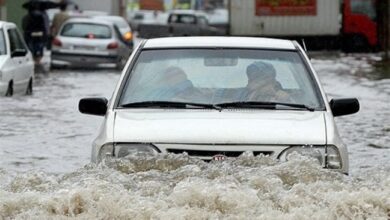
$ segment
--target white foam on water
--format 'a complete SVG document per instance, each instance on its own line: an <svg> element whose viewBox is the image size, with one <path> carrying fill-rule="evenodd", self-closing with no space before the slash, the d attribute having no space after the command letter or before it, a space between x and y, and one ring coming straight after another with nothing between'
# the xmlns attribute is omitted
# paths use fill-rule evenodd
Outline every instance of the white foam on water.
<svg viewBox="0 0 390 220"><path fill-rule="evenodd" d="M323 169L311 160L298 156L285 163L280 163L268 157L244 155L239 158L220 162L208 163L190 158L186 155L160 155L156 157L132 157L120 160L110 160L101 165L88 165L74 172L61 175L50 175L39 172L28 172L16 175L0 171L0 219L66 219L70 217L78 219L388 219L390 214L390 169L375 170L352 177L333 171Z"/></svg>

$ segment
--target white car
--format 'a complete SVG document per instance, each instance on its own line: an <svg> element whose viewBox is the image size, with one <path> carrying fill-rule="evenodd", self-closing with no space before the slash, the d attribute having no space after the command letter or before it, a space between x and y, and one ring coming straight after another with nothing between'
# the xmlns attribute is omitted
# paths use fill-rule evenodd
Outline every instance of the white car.
<svg viewBox="0 0 390 220"><path fill-rule="evenodd" d="M20 33L17 29L16 25L8 22L0 21L0 96L11 96L16 93L20 93L29 95L33 93L34 64L32 56L27 47Z"/></svg>
<svg viewBox="0 0 390 220"><path fill-rule="evenodd" d="M58 34L52 41L51 66L54 67L99 67L108 64L113 64L117 66L117 68L122 69L126 62L132 50L122 36L118 27L113 22L92 18L70 18L62 26Z"/></svg>
<svg viewBox="0 0 390 220"><path fill-rule="evenodd" d="M118 85L110 101L104 98L87 98L80 100L79 110L83 113L105 116L101 130L93 145L92 152L92 162L98 162L107 157L124 157L133 153L138 153L154 155L160 153L186 153L190 156L206 160L219 160L229 157L235 157L248 151L256 155L263 154L285 161L295 152L315 158L322 167L348 173L348 152L339 135L333 117L355 113L360 109L358 99L336 99L329 101L307 56L297 42L293 41L261 38L227 37L186 37L184 38L165 38L143 41L136 49L130 58L123 72Z"/></svg>

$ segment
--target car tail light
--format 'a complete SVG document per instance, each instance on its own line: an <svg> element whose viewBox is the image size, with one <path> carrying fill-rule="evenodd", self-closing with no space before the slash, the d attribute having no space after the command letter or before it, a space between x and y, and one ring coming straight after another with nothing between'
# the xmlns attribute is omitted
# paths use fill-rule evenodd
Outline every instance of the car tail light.
<svg viewBox="0 0 390 220"><path fill-rule="evenodd" d="M107 49L117 49L119 46L120 45L116 42L111 42L113 43L108 44Z"/></svg>
<svg viewBox="0 0 390 220"><path fill-rule="evenodd" d="M62 43L58 38L54 38L52 42L52 45L59 47L62 47Z"/></svg>
<svg viewBox="0 0 390 220"><path fill-rule="evenodd" d="M132 37L132 33L130 32L126 32L124 36L123 37L125 41L131 41L133 36Z"/></svg>

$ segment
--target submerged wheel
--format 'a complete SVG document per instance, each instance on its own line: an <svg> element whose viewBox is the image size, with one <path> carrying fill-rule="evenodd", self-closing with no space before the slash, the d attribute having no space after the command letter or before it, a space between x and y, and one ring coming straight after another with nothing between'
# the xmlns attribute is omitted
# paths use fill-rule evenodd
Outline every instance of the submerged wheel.
<svg viewBox="0 0 390 220"><path fill-rule="evenodd" d="M9 97L13 95L13 83L11 80L8 85L8 86L5 96L8 96Z"/></svg>
<svg viewBox="0 0 390 220"><path fill-rule="evenodd" d="M33 80L34 79L30 78L26 91L26 95L32 95L33 93Z"/></svg>

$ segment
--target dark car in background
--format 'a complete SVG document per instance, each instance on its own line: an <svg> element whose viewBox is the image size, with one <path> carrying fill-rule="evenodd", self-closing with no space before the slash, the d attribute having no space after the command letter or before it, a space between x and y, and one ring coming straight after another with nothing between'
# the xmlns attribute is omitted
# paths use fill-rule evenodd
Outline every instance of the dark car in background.
<svg viewBox="0 0 390 220"><path fill-rule="evenodd" d="M139 37L144 38L169 37L167 36L212 36L225 35L225 31L223 31L215 27L209 25L209 22L206 14L202 12L190 10L176 10L169 13L167 24L140 24L138 28L139 32Z"/></svg>

